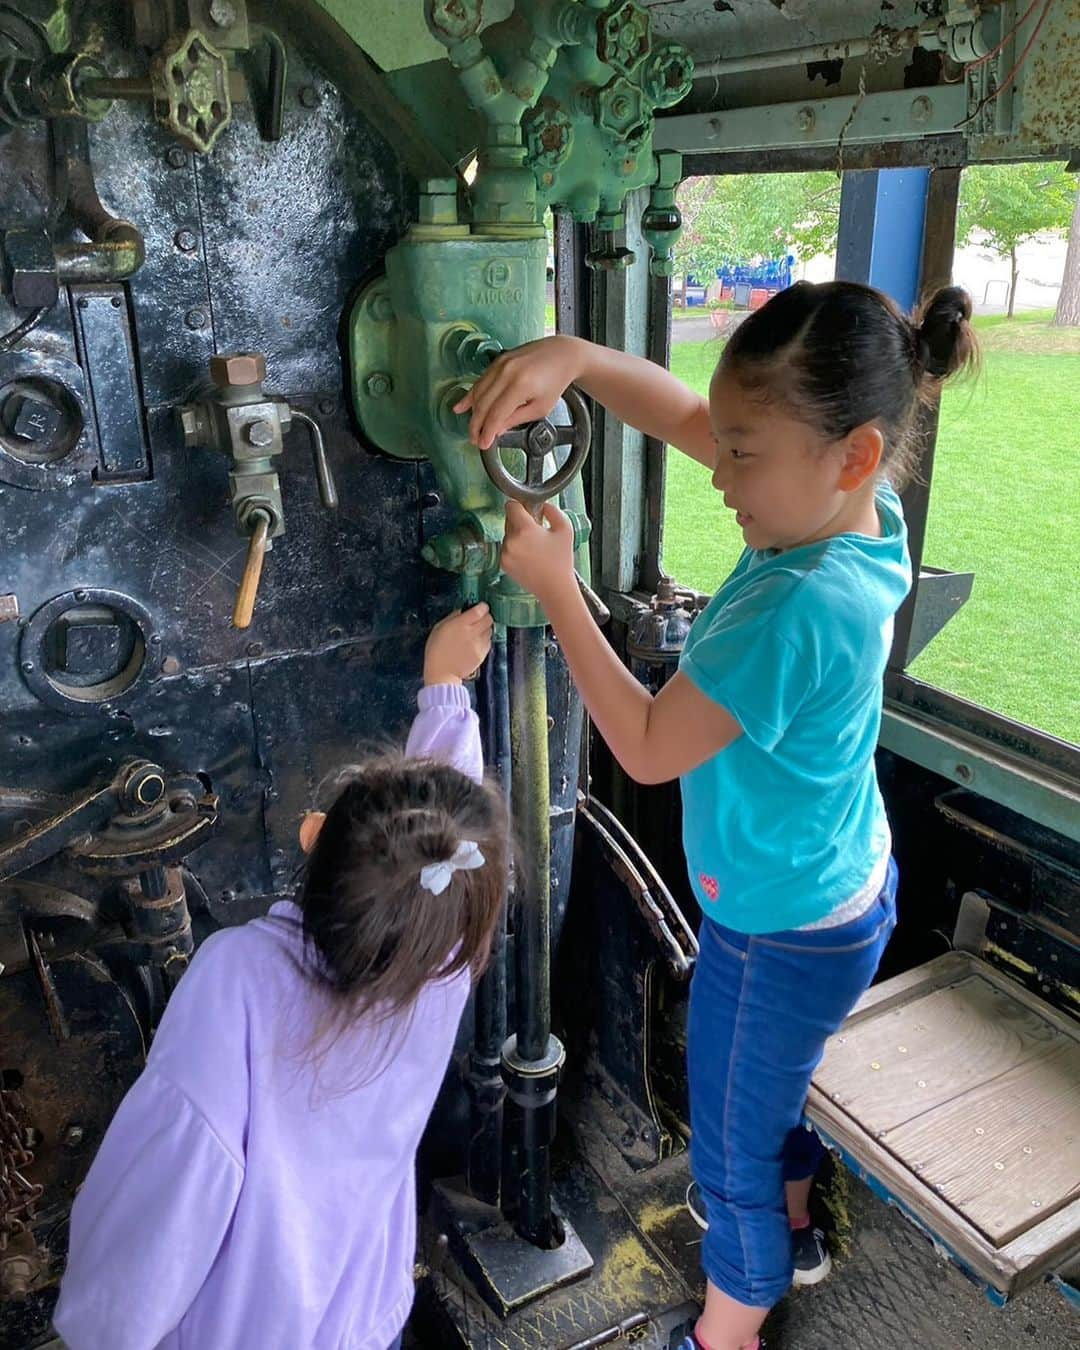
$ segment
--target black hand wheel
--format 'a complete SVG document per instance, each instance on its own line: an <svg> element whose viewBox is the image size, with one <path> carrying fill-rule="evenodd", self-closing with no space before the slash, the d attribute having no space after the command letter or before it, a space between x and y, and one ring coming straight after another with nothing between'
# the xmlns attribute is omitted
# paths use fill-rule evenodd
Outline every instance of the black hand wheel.
<svg viewBox="0 0 1080 1350"><path fill-rule="evenodd" d="M576 387L570 386L562 396L571 417L570 425L559 426L544 418L506 432L490 448L480 451L490 480L506 497L519 501L535 514L544 502L558 496L580 470L587 456L591 440L591 420L585 399ZM526 476L524 481L514 478L504 466L500 453L501 448L523 449L526 457ZM548 479L542 478L545 457L558 445L571 446L565 463Z"/></svg>

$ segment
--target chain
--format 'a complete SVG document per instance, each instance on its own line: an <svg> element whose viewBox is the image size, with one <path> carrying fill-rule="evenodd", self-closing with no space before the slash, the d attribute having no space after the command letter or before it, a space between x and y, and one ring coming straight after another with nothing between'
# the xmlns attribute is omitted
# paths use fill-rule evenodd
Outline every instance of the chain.
<svg viewBox="0 0 1080 1350"><path fill-rule="evenodd" d="M27 1180L21 1171L33 1163L34 1155L26 1145L27 1127L19 1118L24 1114L21 1103L14 1092L0 1088L0 1253L6 1248L9 1238L27 1229L26 1220L32 1216L33 1206L42 1193L43 1187Z"/></svg>

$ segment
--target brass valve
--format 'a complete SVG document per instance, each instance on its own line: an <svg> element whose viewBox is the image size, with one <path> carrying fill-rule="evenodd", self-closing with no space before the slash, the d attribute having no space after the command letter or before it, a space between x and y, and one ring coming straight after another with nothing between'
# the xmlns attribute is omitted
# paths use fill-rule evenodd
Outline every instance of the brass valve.
<svg viewBox="0 0 1080 1350"><path fill-rule="evenodd" d="M337 509L338 499L319 424L307 414L264 392L265 358L259 353L229 353L211 357L210 372L216 391L203 401L181 406L178 411L186 447L208 446L230 456L230 498L239 533L248 539L248 552L233 614L234 627L243 628L250 626L266 553L272 550L273 540L286 532L279 477L273 461L284 450L283 437L295 421L305 424L310 433L315 474L322 503L328 509Z"/></svg>

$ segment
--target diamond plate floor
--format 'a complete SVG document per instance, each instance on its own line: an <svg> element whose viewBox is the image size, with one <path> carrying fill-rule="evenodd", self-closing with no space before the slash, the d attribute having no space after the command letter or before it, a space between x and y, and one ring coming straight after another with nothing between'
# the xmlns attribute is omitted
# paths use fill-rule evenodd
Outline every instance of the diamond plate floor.
<svg viewBox="0 0 1080 1350"><path fill-rule="evenodd" d="M1074 1350L1080 1345L1080 1318L1056 1288L1044 1283L1023 1292L1005 1308L996 1308L897 1211L879 1200L861 1183L851 1179L848 1210L853 1228L849 1253L835 1263L833 1274L820 1286L793 1291L769 1318L769 1350L962 1350L968 1346L984 1350L1022 1350L1026 1347Z"/></svg>

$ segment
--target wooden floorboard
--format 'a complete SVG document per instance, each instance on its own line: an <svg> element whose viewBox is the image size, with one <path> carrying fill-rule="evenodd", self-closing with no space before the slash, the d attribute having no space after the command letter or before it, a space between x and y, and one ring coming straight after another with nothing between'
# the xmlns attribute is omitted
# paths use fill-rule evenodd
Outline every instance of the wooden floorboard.
<svg viewBox="0 0 1080 1350"><path fill-rule="evenodd" d="M1080 1046L1066 1041L1052 1053L1018 1065L1001 1076L886 1134L882 1142L997 1245L1004 1245L1056 1212L1080 1193Z"/></svg>
<svg viewBox="0 0 1080 1350"><path fill-rule="evenodd" d="M1080 1028L974 957L955 953L875 987L832 1040L814 1077L808 1110L823 1129L978 1273L1008 1294L1080 1244Z"/></svg>
<svg viewBox="0 0 1080 1350"><path fill-rule="evenodd" d="M1037 1013L1016 1003L989 981L973 976L920 997L913 990L909 1002L868 1018L832 1038L814 1081L876 1137L940 1106L1054 1048L1059 1032Z"/></svg>

